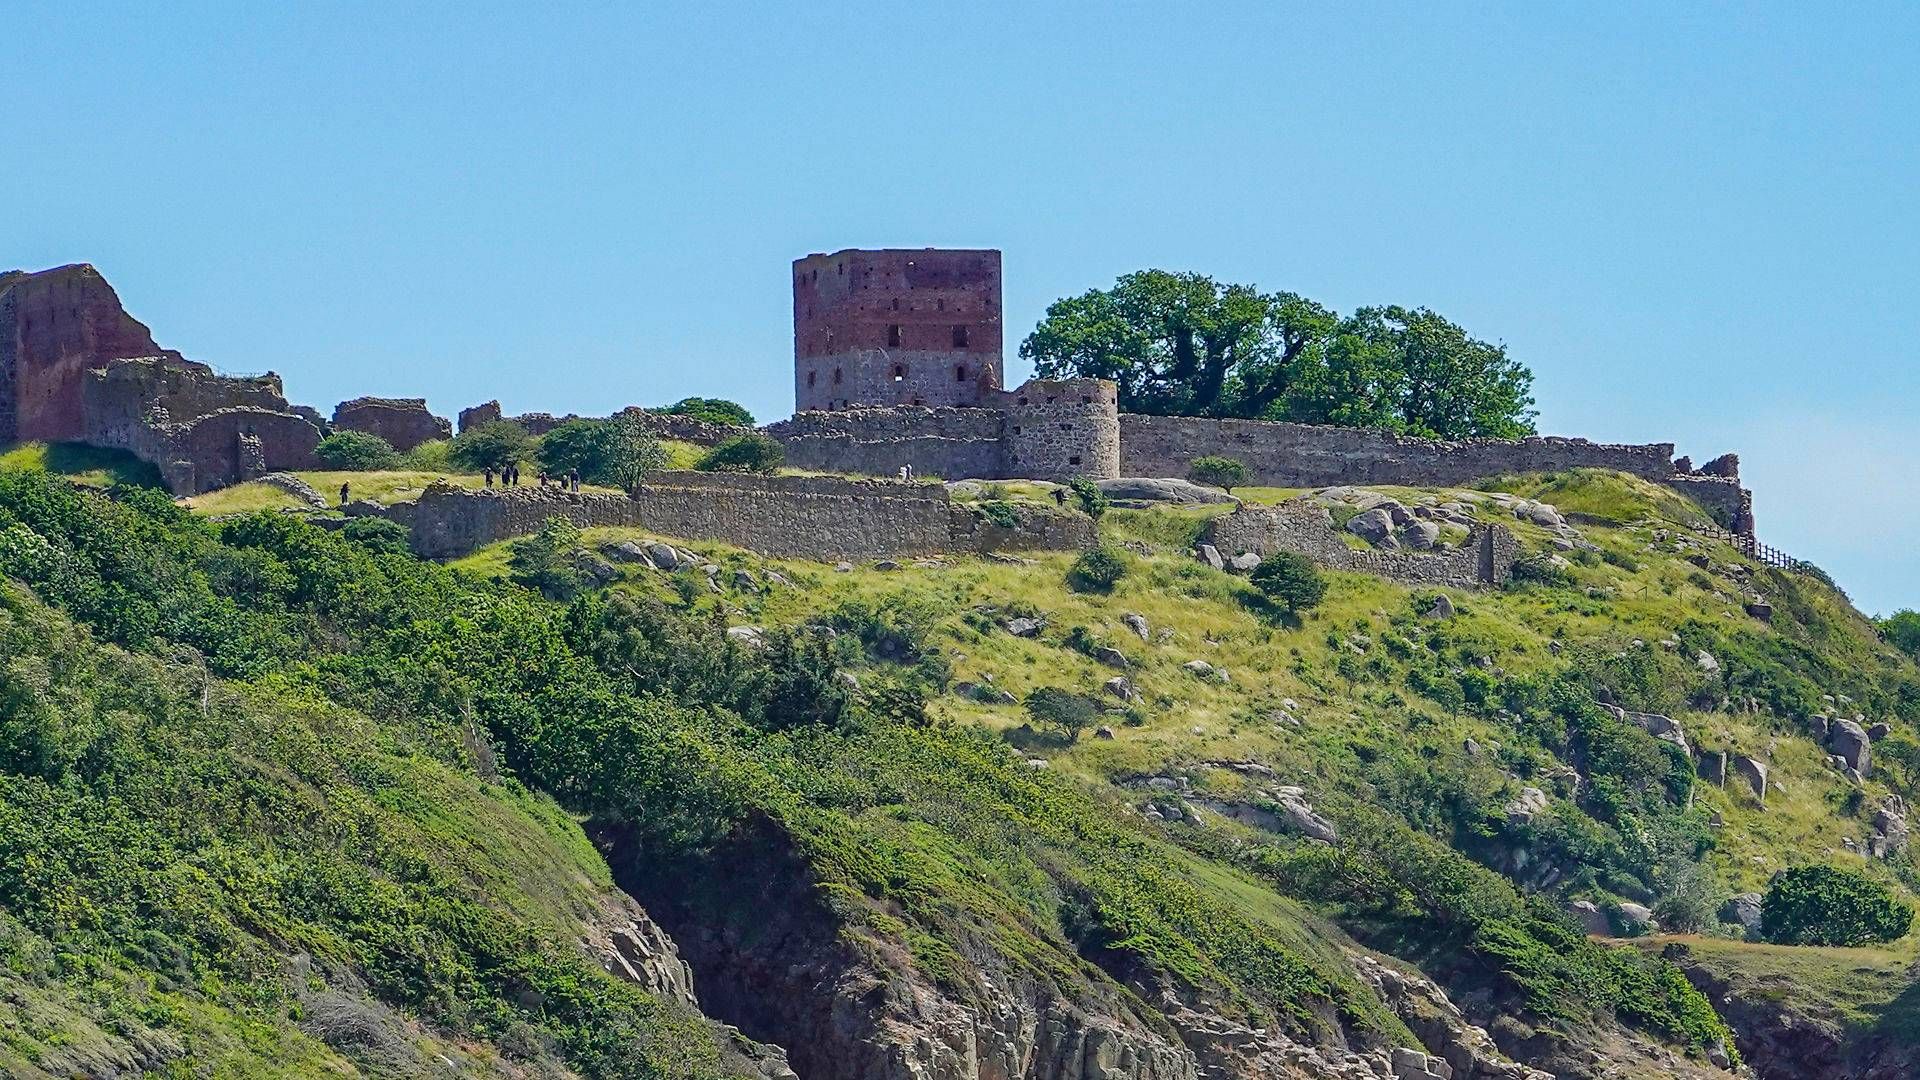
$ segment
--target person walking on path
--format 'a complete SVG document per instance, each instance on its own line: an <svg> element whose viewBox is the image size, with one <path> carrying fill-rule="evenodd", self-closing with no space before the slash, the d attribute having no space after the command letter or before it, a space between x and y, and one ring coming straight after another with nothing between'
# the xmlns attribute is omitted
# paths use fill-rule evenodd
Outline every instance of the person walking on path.
<svg viewBox="0 0 1920 1080"><path fill-rule="evenodd" d="M346 505L349 499L350 482L343 482L340 489L339 499L342 506Z"/></svg>
<svg viewBox="0 0 1920 1080"><path fill-rule="evenodd" d="M571 491L576 494L580 492L580 474L578 469L574 468L569 471L569 480Z"/></svg>
<svg viewBox="0 0 1920 1080"><path fill-rule="evenodd" d="M494 473L493 466L489 465L483 468L484 483L487 488L493 487Z"/></svg>

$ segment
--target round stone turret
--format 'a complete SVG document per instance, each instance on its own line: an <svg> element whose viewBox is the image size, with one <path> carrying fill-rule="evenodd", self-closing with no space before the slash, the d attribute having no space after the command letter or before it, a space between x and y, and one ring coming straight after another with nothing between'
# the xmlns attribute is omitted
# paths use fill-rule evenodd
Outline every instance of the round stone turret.
<svg viewBox="0 0 1920 1080"><path fill-rule="evenodd" d="M1109 381L1093 379L1033 380L999 396L1004 417L1005 472L1008 477L1062 481L1079 475L1091 479L1110 479L1120 476L1120 432L1116 385Z"/></svg>

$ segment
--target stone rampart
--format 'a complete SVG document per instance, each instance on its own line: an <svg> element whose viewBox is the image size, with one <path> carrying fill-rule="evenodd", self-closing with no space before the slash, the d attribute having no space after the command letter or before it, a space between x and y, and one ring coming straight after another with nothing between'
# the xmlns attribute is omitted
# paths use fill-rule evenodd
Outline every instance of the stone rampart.
<svg viewBox="0 0 1920 1080"><path fill-rule="evenodd" d="M1374 430L1281 422L1124 414L1120 417L1122 474L1130 476L1184 476L1193 458L1211 455L1234 457L1250 466L1254 484L1287 487L1395 484L1423 486L1456 485L1503 473L1560 471L1581 467L1610 468L1662 482L1674 474L1672 444L1615 445L1574 438L1474 439L1455 441L1423 439Z"/></svg>
<svg viewBox="0 0 1920 1080"><path fill-rule="evenodd" d="M1510 531L1498 525L1475 524L1459 547L1433 552L1355 549L1349 546L1336 529L1326 506L1308 499L1295 499L1270 507L1247 507L1211 520L1201 539L1226 555L1253 552L1264 557L1279 551L1295 552L1332 569L1365 573L1409 584L1471 589L1497 585L1505 580L1518 553L1518 542Z"/></svg>
<svg viewBox="0 0 1920 1080"><path fill-rule="evenodd" d="M579 526L629 526L679 538L725 542L774 556L828 561L918 556L965 550L1071 549L1090 545L1095 537L1091 521L1083 516L1020 507L1013 529L991 524L971 508L953 503L942 486L824 477L770 477L663 471L638 487L632 496L526 488L471 490L436 483L416 501L383 508L364 503L350 505L349 513L377 514L410 526L415 551L429 558L455 558L490 543L535 532L551 517L561 517Z"/></svg>
<svg viewBox="0 0 1920 1080"><path fill-rule="evenodd" d="M995 409L907 407L873 408L834 412L804 412L765 428L767 434L782 443L789 466L890 477L903 465L911 465L918 474L948 478L999 478L1006 475L1005 414Z"/></svg>
<svg viewBox="0 0 1920 1080"><path fill-rule="evenodd" d="M1737 477L1693 472L1662 478L1662 483L1696 502L1728 530L1744 536L1753 536L1755 529L1751 491L1742 487Z"/></svg>

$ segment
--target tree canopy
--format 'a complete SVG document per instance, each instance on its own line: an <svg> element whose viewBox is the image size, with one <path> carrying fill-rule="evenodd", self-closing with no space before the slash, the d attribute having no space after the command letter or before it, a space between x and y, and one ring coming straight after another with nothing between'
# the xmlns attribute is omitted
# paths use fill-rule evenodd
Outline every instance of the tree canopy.
<svg viewBox="0 0 1920 1080"><path fill-rule="evenodd" d="M1481 341L1429 308L1364 307L1345 317L1293 292L1263 293L1252 285L1224 284L1202 274L1146 270L1123 276L1111 287L1056 301L1019 350L1045 378L1090 377L1115 381L1122 409L1132 412L1289 420L1377 428L1433 437L1517 436L1532 433L1531 372L1499 345Z"/></svg>
<svg viewBox="0 0 1920 1080"><path fill-rule="evenodd" d="M562 475L576 469L589 482L629 488L639 482L644 473L662 468L666 461L666 453L631 413L621 413L609 419L577 419L564 422L541 438L537 454L541 467L551 474Z"/></svg>

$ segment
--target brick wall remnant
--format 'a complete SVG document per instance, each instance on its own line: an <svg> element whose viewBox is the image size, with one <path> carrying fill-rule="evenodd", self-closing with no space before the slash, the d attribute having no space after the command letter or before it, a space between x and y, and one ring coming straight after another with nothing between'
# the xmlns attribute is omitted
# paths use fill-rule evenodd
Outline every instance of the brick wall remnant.
<svg viewBox="0 0 1920 1080"><path fill-rule="evenodd" d="M971 507L954 503L942 486L811 476L754 476L671 471L654 474L632 494L570 493L551 488L469 489L432 484L418 501L380 508L364 503L350 505L349 512L383 516L409 526L415 551L428 558L453 558L490 543L535 532L551 517L560 516L580 526L631 526L678 538L724 542L773 556L829 561L926 555L958 551L1078 549L1094 543L1093 523L1086 516L1021 505L1013 529L990 523Z"/></svg>
<svg viewBox="0 0 1920 1080"><path fill-rule="evenodd" d="M819 411L869 406L975 406L989 400L1002 387L1001 257L997 249L920 249L844 250L831 254L813 253L792 263L796 412Z"/></svg>
<svg viewBox="0 0 1920 1080"><path fill-rule="evenodd" d="M1250 551L1264 557L1281 550L1303 555L1331 569L1371 574L1408 584L1472 589L1497 585L1505 580L1518 553L1518 540L1504 526L1476 523L1459 547L1427 553L1381 549L1363 551L1348 546L1337 531L1327 507L1313 499L1297 498L1269 507L1243 506L1235 512L1212 519L1201 538L1227 556Z"/></svg>
<svg viewBox="0 0 1920 1080"><path fill-rule="evenodd" d="M364 396L337 404L333 414L332 425L333 429L364 432L383 438L398 451L407 451L426 442L451 438L452 426L446 419L432 415L423 398L387 398Z"/></svg>

